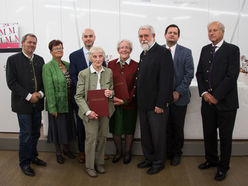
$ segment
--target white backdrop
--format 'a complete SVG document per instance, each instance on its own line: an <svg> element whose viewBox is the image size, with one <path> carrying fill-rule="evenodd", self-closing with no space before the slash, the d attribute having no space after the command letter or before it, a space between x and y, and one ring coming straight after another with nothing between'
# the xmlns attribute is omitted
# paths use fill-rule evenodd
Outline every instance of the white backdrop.
<svg viewBox="0 0 248 186"><path fill-rule="evenodd" d="M178 25L181 30L181 36L179 43L191 49L192 49L195 67L197 66L199 56L202 46L209 43L207 36L207 24L212 21L217 20L221 21L226 27L225 36L225 41L234 43L240 47L241 55L248 55L247 38L248 24L248 2L244 0L176 0L76 0L0 0L0 23L19 23L20 37L26 33L31 32L36 34L38 38L38 43L36 53L44 57L45 61L49 61L51 59L47 44L53 39L59 39L63 41L65 50L64 55L64 60L68 61L71 52L81 47L81 33L85 27L89 27L94 28L96 35L96 40L95 45L103 47L108 56L117 57L116 45L118 40L125 38L133 42L134 48L131 55L133 59L138 61L141 50L138 41L137 33L139 26L146 24L150 24L154 26L156 34L156 39L159 44L164 44L164 31L167 25L174 23ZM0 53L0 83L1 89L0 104L0 131L18 131L18 125L16 121L15 116L10 110L10 100L9 91L6 86L4 66L6 62L6 54ZM194 133L203 133L199 130Z"/></svg>

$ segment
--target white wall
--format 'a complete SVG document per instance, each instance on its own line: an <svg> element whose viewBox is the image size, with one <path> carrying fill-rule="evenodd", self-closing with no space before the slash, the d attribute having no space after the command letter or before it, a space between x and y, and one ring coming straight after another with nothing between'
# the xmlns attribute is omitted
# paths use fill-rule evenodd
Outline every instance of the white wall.
<svg viewBox="0 0 248 186"><path fill-rule="evenodd" d="M207 24L212 21L217 20L221 21L226 27L225 36L225 41L234 43L240 47L241 55L248 55L247 38L248 24L248 2L245 0L178 0L20 0L0 0L0 23L19 23L20 37L26 33L31 32L36 34L38 38L38 43L36 53L44 57L45 61L49 61L51 58L47 45L53 39L59 39L63 41L65 50L64 55L64 60L68 61L71 52L81 47L81 33L85 27L89 27L94 28L96 35L96 40L95 45L103 47L107 55L117 57L116 45L118 40L125 38L131 40L134 46L132 58L138 61L141 50L138 40L137 33L139 26L146 24L150 24L154 26L156 34L156 39L159 44L164 44L164 31L167 25L174 23L178 25L181 30L181 36L179 43L191 49L192 49L195 67L197 66L198 60L202 46L209 43L207 36ZM13 115L8 106L1 110L0 132L4 130L6 122L10 125L18 125L13 123L8 122L7 118ZM0 97L1 101L8 99L8 90L5 85ZM5 73L2 69L6 62L3 54L0 54L0 65L1 73ZM0 83L6 85L4 76L1 76ZM6 118L5 122L2 118Z"/></svg>

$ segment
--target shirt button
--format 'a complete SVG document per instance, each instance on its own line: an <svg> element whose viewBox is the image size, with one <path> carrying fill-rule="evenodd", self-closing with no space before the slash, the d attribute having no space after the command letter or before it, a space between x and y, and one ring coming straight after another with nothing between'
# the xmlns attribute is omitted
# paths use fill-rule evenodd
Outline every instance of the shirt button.
<svg viewBox="0 0 248 186"><path fill-rule="evenodd" d="M211 62L211 60L209 60L209 65Z"/></svg>
<svg viewBox="0 0 248 186"><path fill-rule="evenodd" d="M205 71L208 73L209 71L210 70Z"/></svg>
<svg viewBox="0 0 248 186"><path fill-rule="evenodd" d="M204 80L207 82L208 82L208 80Z"/></svg>

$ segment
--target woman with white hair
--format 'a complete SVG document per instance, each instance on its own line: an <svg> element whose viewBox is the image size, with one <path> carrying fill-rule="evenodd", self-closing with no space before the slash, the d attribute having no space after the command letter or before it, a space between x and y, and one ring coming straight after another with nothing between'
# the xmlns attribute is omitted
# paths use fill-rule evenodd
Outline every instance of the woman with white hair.
<svg viewBox="0 0 248 186"><path fill-rule="evenodd" d="M91 177L97 177L97 172L101 174L105 173L104 164L104 152L106 140L109 128L109 118L114 111L114 107L112 98L114 94L113 90L113 86L112 71L109 69L102 66L103 62L105 58L105 54L102 48L98 47L92 47L89 52L89 61L92 62L92 65L79 73L76 93L75 100L78 105L79 109L78 115L83 121L85 128L86 139L85 140L86 170L87 174ZM96 111L90 109L88 103L88 90L97 90L100 89L104 89L104 96L108 98L109 108L109 116L104 116L100 117Z"/></svg>
<svg viewBox="0 0 248 186"><path fill-rule="evenodd" d="M110 120L110 131L113 135L114 142L116 146L116 153L112 161L113 163L117 163L121 158L124 153L123 163L128 164L131 160L131 154L132 146L136 124L137 112L135 97L134 98L136 74L138 67L138 63L130 58L130 54L132 50L132 43L127 40L121 40L117 46L117 50L120 56L119 58L113 60L108 63L108 67L112 69L113 75L115 95L114 98L115 111L113 115ZM122 135L125 135L125 150L122 150Z"/></svg>

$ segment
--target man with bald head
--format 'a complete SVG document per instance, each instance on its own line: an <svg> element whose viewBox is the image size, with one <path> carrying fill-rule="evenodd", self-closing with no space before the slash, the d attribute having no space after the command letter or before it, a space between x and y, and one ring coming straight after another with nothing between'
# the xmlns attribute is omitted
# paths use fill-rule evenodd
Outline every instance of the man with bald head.
<svg viewBox="0 0 248 186"><path fill-rule="evenodd" d="M223 40L225 28L222 23L216 21L208 24L208 36L211 44L204 46L202 49L196 74L198 85L199 93L202 98L201 112L202 116L206 161L198 166L201 169L207 169L211 167L217 167L217 172L215 176L215 180L220 181L225 179L227 171L229 170L229 165L232 146L232 136L237 110L239 106L238 100L237 83L240 67L240 53L238 47ZM219 129L220 147L220 158L218 155L218 147L217 128Z"/></svg>
<svg viewBox="0 0 248 186"><path fill-rule="evenodd" d="M74 99L74 96L76 92L76 88L78 79L78 73L82 70L86 69L90 66L91 62L88 61L88 54L89 50L93 47L96 37L94 32L95 31L89 28L87 28L83 31L82 36L82 40L84 44L84 46L78 50L75 51L71 53L69 57L70 61L70 65L69 70L73 86L72 87L72 91L73 105L76 113L77 123L77 124L78 146L80 154L79 155L79 162L82 163L85 161L84 150L85 135L85 131L84 126L81 119L78 115L78 107Z"/></svg>

